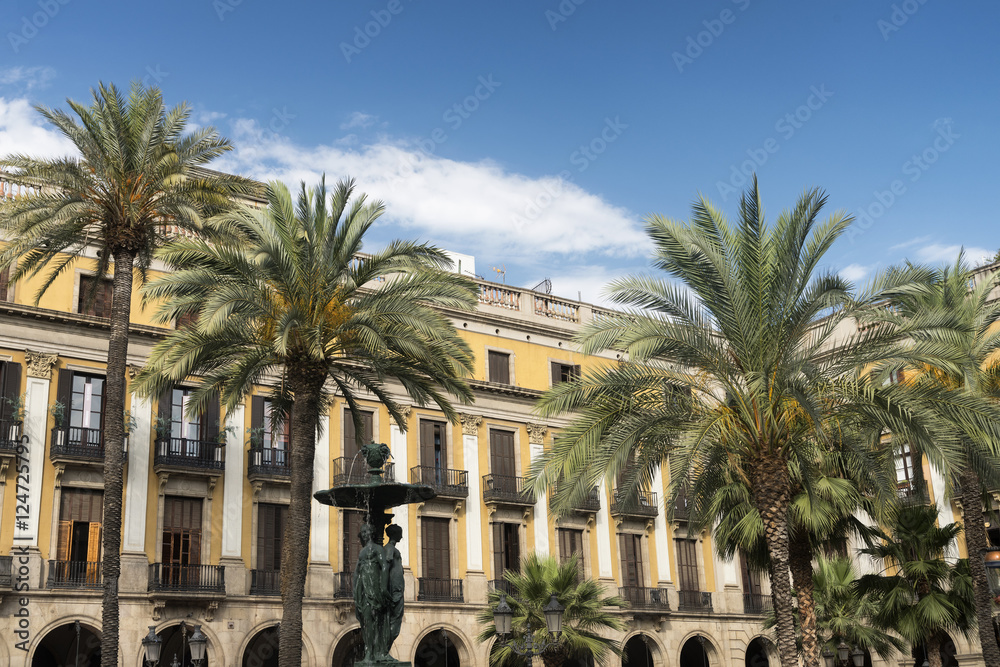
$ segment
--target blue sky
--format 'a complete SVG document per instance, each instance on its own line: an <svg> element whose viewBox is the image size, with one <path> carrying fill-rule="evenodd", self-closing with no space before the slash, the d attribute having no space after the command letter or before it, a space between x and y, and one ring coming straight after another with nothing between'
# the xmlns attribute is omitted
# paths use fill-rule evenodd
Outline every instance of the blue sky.
<svg viewBox="0 0 1000 667"><path fill-rule="evenodd" d="M99 80L126 86L135 78L161 86L169 104L188 101L195 125L214 124L237 148L213 167L290 183L353 175L361 189L387 201L387 212L372 239L375 245L393 237L420 238L475 257L478 274L497 280L493 267L506 268L505 282L526 287L551 277L555 294L599 302L601 286L614 276L646 270L649 249L641 223L651 212L685 220L699 192L733 215L746 172L757 171L765 205L772 219L805 189L819 186L829 193L828 213L840 208L860 217L855 227L828 255L829 265L855 281L904 258L938 263L952 258L963 245L973 261L1000 248L990 194L996 191L1000 150L999 4L980 0L952 4L939 0L820 0L802 3L737 0L678 2L583 0L511 0L502 3L408 0L278 4L249 0L89 3L78 0L0 1L0 150L60 154L67 146L41 124L30 103L64 107L66 97L85 102Z"/></svg>

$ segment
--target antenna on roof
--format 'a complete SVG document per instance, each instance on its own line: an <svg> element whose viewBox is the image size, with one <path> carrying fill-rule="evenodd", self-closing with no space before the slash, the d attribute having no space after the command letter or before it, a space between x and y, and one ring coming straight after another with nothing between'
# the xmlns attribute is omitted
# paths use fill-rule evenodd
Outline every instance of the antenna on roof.
<svg viewBox="0 0 1000 667"><path fill-rule="evenodd" d="M540 292L544 292L546 294L551 294L552 286L551 280L549 278L545 278L537 284L533 288L532 286L532 291Z"/></svg>
<svg viewBox="0 0 1000 667"><path fill-rule="evenodd" d="M505 265L501 265L501 268L493 267L492 266L492 270L498 274L501 283L505 283L505 279L506 271Z"/></svg>

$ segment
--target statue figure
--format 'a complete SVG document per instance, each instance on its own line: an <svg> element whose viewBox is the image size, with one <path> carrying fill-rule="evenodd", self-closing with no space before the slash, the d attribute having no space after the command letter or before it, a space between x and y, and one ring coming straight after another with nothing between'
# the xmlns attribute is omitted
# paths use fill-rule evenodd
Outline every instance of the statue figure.
<svg viewBox="0 0 1000 667"><path fill-rule="evenodd" d="M355 613L361 627L362 637L365 648L365 662L373 663L386 655L380 648L386 647L384 640L387 628L385 608L387 596L386 586L383 581L383 574L386 570L385 554L381 545L375 544L372 538L372 527L366 523L361 526L360 537L363 547L359 555L353 579L354 587Z"/></svg>
<svg viewBox="0 0 1000 667"><path fill-rule="evenodd" d="M384 548L386 568L386 583L389 629L387 636L386 654L400 633L404 604L404 593L405 583L401 555L396 546L401 540L403 531L400 526L393 524L386 527L385 532L389 539L388 543Z"/></svg>

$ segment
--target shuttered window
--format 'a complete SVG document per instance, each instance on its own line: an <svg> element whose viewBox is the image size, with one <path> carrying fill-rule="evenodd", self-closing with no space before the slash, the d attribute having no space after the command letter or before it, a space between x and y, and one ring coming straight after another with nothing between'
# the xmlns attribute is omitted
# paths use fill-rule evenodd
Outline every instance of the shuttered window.
<svg viewBox="0 0 1000 667"><path fill-rule="evenodd" d="M113 285L112 280L104 278L100 279L94 276L80 275L77 312L83 314L106 318L110 317L112 302Z"/></svg>
<svg viewBox="0 0 1000 667"><path fill-rule="evenodd" d="M60 520L57 542L57 561L79 561L96 562L100 560L103 495L102 490L80 489L64 487L61 492Z"/></svg>
<svg viewBox="0 0 1000 667"><path fill-rule="evenodd" d="M7 301L11 300L10 273L10 267L7 267L0 271L0 301Z"/></svg>
<svg viewBox="0 0 1000 667"><path fill-rule="evenodd" d="M551 382L553 386L563 382L567 382L580 377L580 365L565 364L560 362L551 362L550 366L551 374Z"/></svg>
<svg viewBox="0 0 1000 667"><path fill-rule="evenodd" d="M449 519L439 518L421 517L421 545L423 574L425 578L442 580L451 578Z"/></svg>
<svg viewBox="0 0 1000 667"><path fill-rule="evenodd" d="M287 505L260 503L258 507L257 562L257 570L278 571L281 567L281 558L283 539L287 517Z"/></svg>
<svg viewBox="0 0 1000 667"><path fill-rule="evenodd" d="M498 580L503 578L503 573L507 570L520 572L520 525L513 523L503 523L497 522L491 524L493 536L494 576Z"/></svg>
<svg viewBox="0 0 1000 667"><path fill-rule="evenodd" d="M575 554L578 558L577 563L579 575L582 579L584 575L584 560L585 556L583 546L583 531L578 529L559 528L557 532L559 544L559 554L560 562L564 563L570 560Z"/></svg>
<svg viewBox="0 0 1000 667"><path fill-rule="evenodd" d="M644 569L642 555L641 535L621 533L619 537L619 546L623 585L631 587L644 587Z"/></svg>
<svg viewBox="0 0 1000 667"><path fill-rule="evenodd" d="M487 355L488 359L488 379L492 382L506 384L510 384L510 354L496 351L489 350Z"/></svg>
<svg viewBox="0 0 1000 667"><path fill-rule="evenodd" d="M446 423L428 420L420 420L419 424L420 444L420 465L444 470L448 467L447 460Z"/></svg>
<svg viewBox="0 0 1000 667"><path fill-rule="evenodd" d="M184 440L195 441L218 442L220 419L220 407L218 394L213 394L202 412L192 416L188 415L187 408L194 390L186 387L170 387L161 394L159 399L158 420L168 426L171 439L177 441ZM195 456L197 449L193 444L191 447L180 452L170 452Z"/></svg>
<svg viewBox="0 0 1000 667"><path fill-rule="evenodd" d="M744 552L739 554L743 588L744 593L757 595L761 594L761 579L760 572L750 567Z"/></svg>
<svg viewBox="0 0 1000 667"><path fill-rule="evenodd" d="M914 476L912 453L908 444L904 444L896 449L895 456L895 461L897 484L900 488L909 488Z"/></svg>
<svg viewBox="0 0 1000 667"><path fill-rule="evenodd" d="M695 540L675 539L677 555L678 585L678 590L685 591L700 591L699 574L697 560L696 544Z"/></svg>
<svg viewBox="0 0 1000 667"><path fill-rule="evenodd" d="M362 546L360 542L360 532L363 521L363 513L359 511L344 510L342 514L343 532L343 558L342 571L349 572L353 571L358 559Z"/></svg>
<svg viewBox="0 0 1000 667"><path fill-rule="evenodd" d="M0 393L2 393L2 400L0 400L0 421L15 421L17 417L13 403L17 402L21 392L21 366L17 362L0 362Z"/></svg>
<svg viewBox="0 0 1000 667"><path fill-rule="evenodd" d="M202 499L167 496L164 500L164 513L161 554L163 563L181 565L197 565L201 563L202 510Z"/></svg>
<svg viewBox="0 0 1000 667"><path fill-rule="evenodd" d="M360 446L357 440L357 433L351 411L345 408L343 421L344 425L344 456L349 459L353 458L360 450ZM369 411L360 411L360 415L363 427L361 445L372 443L374 440L373 421L374 414Z"/></svg>
<svg viewBox="0 0 1000 667"><path fill-rule="evenodd" d="M510 476L516 476L517 472L516 467L514 433L509 431L490 429L491 472L495 475Z"/></svg>

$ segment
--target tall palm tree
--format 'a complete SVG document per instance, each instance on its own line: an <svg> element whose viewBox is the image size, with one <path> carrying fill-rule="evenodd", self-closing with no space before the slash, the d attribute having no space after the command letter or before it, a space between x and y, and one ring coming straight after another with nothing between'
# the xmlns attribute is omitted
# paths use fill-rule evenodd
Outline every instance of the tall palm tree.
<svg viewBox="0 0 1000 667"><path fill-rule="evenodd" d="M1000 302L990 296L1000 282L1000 272L992 272L978 277L960 255L952 265L927 272L922 279L904 284L885 293L895 308L877 312L881 319L898 326L914 341L901 358L914 373L912 383L920 389L936 385L995 402L1000 398L1000 366L995 355L1000 346ZM984 441L984 434L960 422L961 414L951 415L961 432L961 456L957 465L950 469L960 488L960 498L965 509L964 531L974 585L979 638L986 664L1000 664L1000 652L992 621L993 604L984 563L980 556L989 545L984 523L980 514L984 480L993 488L998 488L995 472L990 469L989 460L995 454L996 442Z"/></svg>
<svg viewBox="0 0 1000 667"><path fill-rule="evenodd" d="M558 486L557 507L574 501L602 479L622 478L622 492L628 494L651 481L653 472L669 455L672 496L684 485L724 473L746 485L761 519L770 567L779 656L783 667L797 666L789 560L789 508L792 498L792 467L808 470L816 446L825 446L843 418L883 416L885 425L913 440L928 439L908 413L875 400L869 378L856 372L879 357L893 334L878 326L846 337L854 305L849 282L818 268L825 253L850 224L851 217L837 212L822 224L816 220L827 198L818 189L804 193L793 209L783 212L772 226L766 224L756 179L741 199L739 218L734 224L703 198L695 203L690 223L675 222L654 214L645 225L655 247L654 265L678 282L646 276L624 278L610 284L610 300L628 308L623 316L604 318L585 327L579 340L586 354L612 348L626 351L627 362L597 369L577 381L558 384L541 399L538 409L543 417L574 411L577 417L531 471L538 491L564 478L574 483Z"/></svg>
<svg viewBox="0 0 1000 667"><path fill-rule="evenodd" d="M883 565L881 573L865 575L858 580L858 592L875 599L876 611L871 617L872 624L880 630L895 632L913 647L924 645L931 667L942 667L940 653L942 633L957 630L968 636L976 622L974 595L967 559L963 559L952 565L943 556L962 529L956 522L938 528L936 507L916 505L902 508L890 529L882 532L882 543L860 550Z"/></svg>
<svg viewBox="0 0 1000 667"><path fill-rule="evenodd" d="M14 281L44 273L44 279L35 299L36 304L58 275L78 262L86 248L97 246L96 272L100 277L113 270L113 294L110 313L105 408L109 418L105 423L103 541L102 666L117 666L119 641L118 600L122 508L125 377L133 280L144 281L154 252L177 230L201 231L204 218L228 208L234 195L250 193L252 185L243 179L196 170L230 149L230 144L211 127L185 133L190 110L185 103L168 109L159 90L134 82L127 98L113 85L100 84L89 107L67 100L73 114L40 106L35 108L75 145L80 155L54 159L38 159L18 154L0 159L0 167L14 180L32 188L29 194L5 203L0 211L0 230L8 241L0 253L0 268L16 266L10 277Z"/></svg>
<svg viewBox="0 0 1000 667"><path fill-rule="evenodd" d="M619 617L607 611L609 607L626 607L625 600L615 595L605 597L603 586L594 580L581 578L576 555L561 564L552 556L540 556L532 551L523 560L520 573L509 569L503 574L510 587L510 596L506 599L513 613L512 631L519 634L533 633L535 641L541 642L547 633L543 610L554 594L564 609L563 631L559 641L542 652L540 657L546 667L562 667L590 657L601 665L611 656L621 657L622 653L619 644L604 635L607 630L621 631L625 626ZM501 591L491 590L488 598L489 606L479 613L477 619L482 629L476 640L485 644L497 636L492 615L501 598ZM490 665L509 666L520 664L518 656L507 646L495 644L490 655Z"/></svg>
<svg viewBox="0 0 1000 667"><path fill-rule="evenodd" d="M359 256L365 235L385 209L380 201L367 203L363 193L355 197L353 180L343 180L329 194L324 183L309 191L303 183L296 205L284 184L269 185L265 210L241 207L209 222L226 240L211 244L199 239L183 239L161 253L178 270L144 287L145 297L163 303L156 316L164 322L190 312L198 315L195 325L179 330L154 348L150 361L137 380L138 391L151 395L194 374L201 378L189 408L197 412L216 391L228 410L235 407L270 374L280 375L275 404L290 409L291 488L287 530L282 553L282 618L279 642L279 665L296 667L301 664L302 601L306 574L316 428L335 391L349 404L358 434L363 432L356 400L365 391L379 398L399 424L406 424L385 382L396 381L417 404L435 403L452 420L458 419L450 400L471 401L471 392L463 376L472 370L472 353L441 309L470 310L476 302L472 282L444 269L450 263L444 253L428 245L396 240L372 255Z"/></svg>

